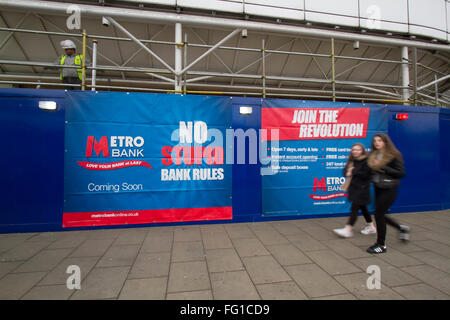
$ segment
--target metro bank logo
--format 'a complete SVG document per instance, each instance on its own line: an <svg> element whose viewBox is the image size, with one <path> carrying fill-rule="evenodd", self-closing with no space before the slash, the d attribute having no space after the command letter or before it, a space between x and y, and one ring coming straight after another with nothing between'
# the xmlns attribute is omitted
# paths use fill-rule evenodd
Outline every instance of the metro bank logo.
<svg viewBox="0 0 450 320"><path fill-rule="evenodd" d="M109 157L109 149L107 136L102 136L99 142L98 143L94 136L88 136L87 140L86 149L86 157L92 157L92 151L94 150L97 156L101 156L100 155L103 151L103 156L105 157Z"/></svg>
<svg viewBox="0 0 450 320"><path fill-rule="evenodd" d="M93 152L98 157L102 156L105 157L132 158L139 157L144 157L143 150L144 152L143 146L145 142L143 138L139 136L135 137L127 136L111 136L109 140L107 136L102 136L99 141L93 136L88 136L87 139L85 156L88 158L93 157ZM93 170L109 170L137 166L144 166L149 168L153 167L145 161L129 159L129 160L110 163L97 163L85 161L77 161L80 166L86 169Z"/></svg>
<svg viewBox="0 0 450 320"><path fill-rule="evenodd" d="M325 178L325 177L320 178L314 177L313 192L322 191L328 192L337 191L341 190L341 186L345 181L345 177L329 177ZM308 196L314 200L327 200L342 197L346 197L348 196L345 192L336 193L325 195L310 195Z"/></svg>

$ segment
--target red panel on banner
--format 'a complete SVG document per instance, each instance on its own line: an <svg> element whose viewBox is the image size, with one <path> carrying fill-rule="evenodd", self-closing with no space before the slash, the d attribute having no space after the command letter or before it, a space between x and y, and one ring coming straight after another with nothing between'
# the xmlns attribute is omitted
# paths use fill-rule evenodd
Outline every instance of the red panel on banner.
<svg viewBox="0 0 450 320"><path fill-rule="evenodd" d="M115 211L95 212L76 212L63 214L63 227L81 227L96 226L119 225L139 224L158 223L215 220L228 220L232 219L232 207L208 207L206 208L163 209L147 210Z"/></svg>
<svg viewBox="0 0 450 320"><path fill-rule="evenodd" d="M279 140L301 140L324 139L363 138L367 136L367 128L370 110L369 108L262 108L262 129L279 129ZM267 140L271 141L271 130L267 131Z"/></svg>

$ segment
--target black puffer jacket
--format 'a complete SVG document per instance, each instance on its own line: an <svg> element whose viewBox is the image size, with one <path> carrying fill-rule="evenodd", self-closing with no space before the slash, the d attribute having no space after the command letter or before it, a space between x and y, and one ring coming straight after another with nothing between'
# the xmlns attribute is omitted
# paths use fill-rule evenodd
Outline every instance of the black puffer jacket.
<svg viewBox="0 0 450 320"><path fill-rule="evenodd" d="M362 160L353 160L353 165L352 178L350 184L348 188L348 200L356 204L363 205L368 205L370 202L370 184L371 170L367 164L367 158ZM343 174L345 176L348 168L345 166Z"/></svg>
<svg viewBox="0 0 450 320"><path fill-rule="evenodd" d="M381 168L382 172L387 176L394 179L399 179L404 177L405 175L405 168L402 160L395 158L393 160L386 165Z"/></svg>
<svg viewBox="0 0 450 320"><path fill-rule="evenodd" d="M374 183L375 188L384 188L382 189L390 188L394 188L400 186L400 179L405 176L405 168L402 160L395 158L385 165L381 167L380 171L374 171L372 179ZM377 183L386 179L390 181L388 184L385 183L381 185Z"/></svg>

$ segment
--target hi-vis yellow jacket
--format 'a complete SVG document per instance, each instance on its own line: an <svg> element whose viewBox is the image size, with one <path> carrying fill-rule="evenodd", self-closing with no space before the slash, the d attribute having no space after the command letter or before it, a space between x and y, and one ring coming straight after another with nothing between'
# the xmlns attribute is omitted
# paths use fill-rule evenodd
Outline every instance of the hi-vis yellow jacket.
<svg viewBox="0 0 450 320"><path fill-rule="evenodd" d="M75 55L75 57L74 64L77 65L82 66L83 55L79 54L77 55ZM65 60L67 57L67 55L63 55L60 60L60 65L64 65ZM80 68L81 69L76 69L78 74L78 77L81 81L82 79L82 69ZM62 70L60 74L60 78L62 81Z"/></svg>

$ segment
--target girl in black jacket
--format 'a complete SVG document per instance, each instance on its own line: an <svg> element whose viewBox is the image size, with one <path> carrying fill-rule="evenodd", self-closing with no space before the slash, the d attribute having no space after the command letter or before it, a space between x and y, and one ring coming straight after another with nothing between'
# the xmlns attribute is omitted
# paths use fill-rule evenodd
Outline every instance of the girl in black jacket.
<svg viewBox="0 0 450 320"><path fill-rule="evenodd" d="M343 174L347 177L347 181L345 182L343 187L344 191L348 191L348 199L351 203L351 213L348 222L344 228L332 230L339 236L346 238L353 236L353 227L357 219L357 218L360 209L368 225L360 233L366 234L377 233L371 218L366 206L370 203L370 184L371 170L367 164L367 154L364 146L359 143L355 143L352 147L346 166L344 167Z"/></svg>
<svg viewBox="0 0 450 320"><path fill-rule="evenodd" d="M385 134L379 133L374 136L372 140L372 151L369 156L368 161L368 166L372 169L373 177L373 181L375 189L375 217L377 228L377 241L374 245L367 249L368 252L376 254L386 252L386 246L385 242L386 232L386 223L394 227L400 231L400 239L405 240L409 240L409 235L410 227L401 225L391 218L385 215L390 207L396 199L400 183L399 179L405 176L405 172L402 156L389 137Z"/></svg>

